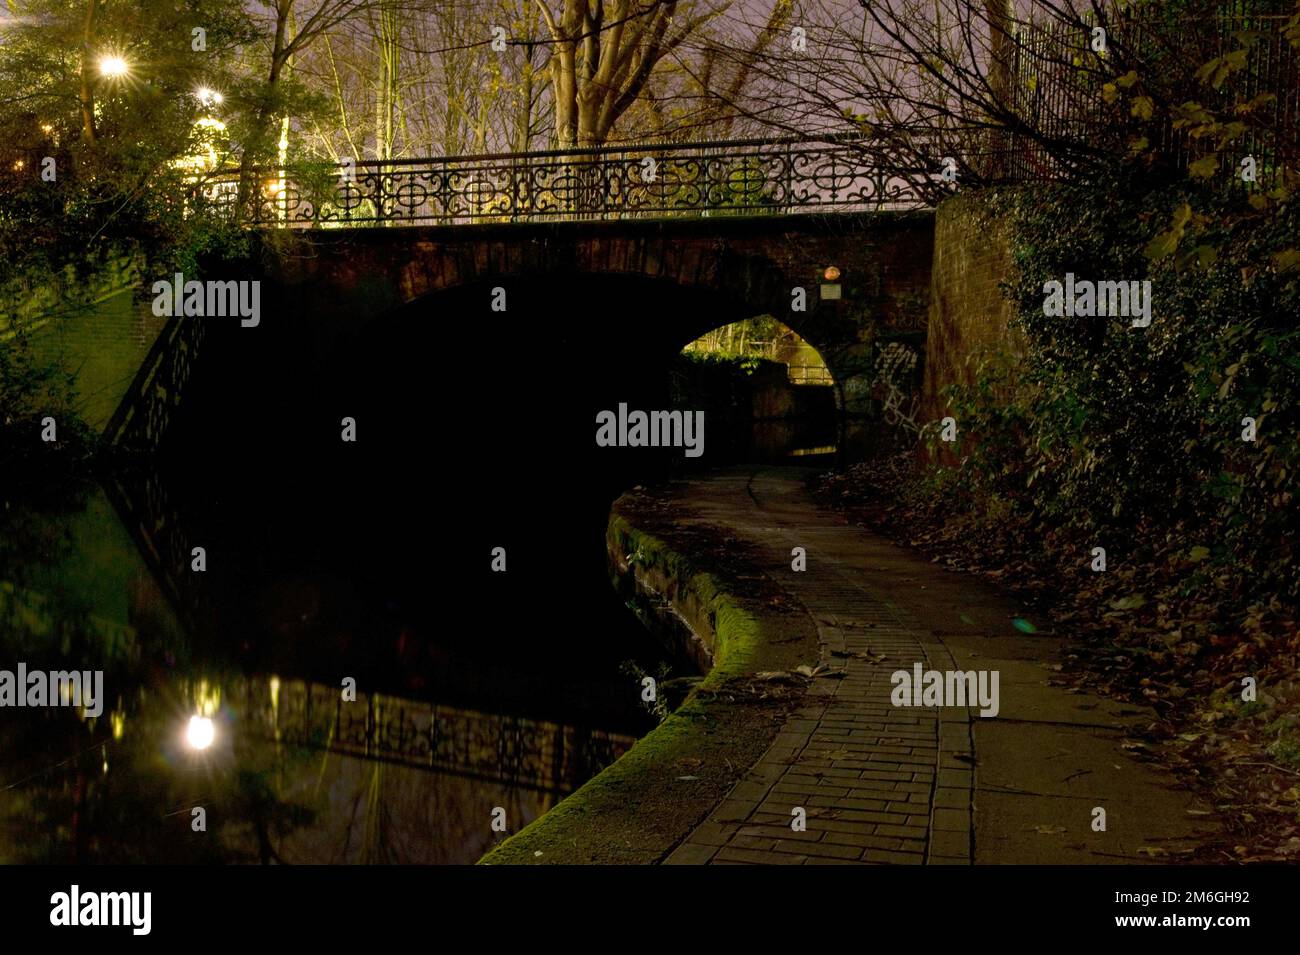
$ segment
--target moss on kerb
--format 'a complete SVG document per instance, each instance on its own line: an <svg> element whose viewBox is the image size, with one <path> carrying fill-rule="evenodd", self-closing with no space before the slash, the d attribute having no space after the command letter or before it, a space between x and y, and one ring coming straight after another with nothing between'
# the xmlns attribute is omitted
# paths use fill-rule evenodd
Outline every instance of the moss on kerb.
<svg viewBox="0 0 1300 955"><path fill-rule="evenodd" d="M683 583L707 609L714 628L714 665L682 706L617 760L547 813L493 849L479 861L482 865L574 861L570 852L580 845L600 862L655 863L694 825L694 818L685 821L681 832L643 831L637 826L638 809L628 796L648 779L679 774L678 760L726 747L725 734L718 734L719 717L732 705L707 690L716 689L726 680L750 672L763 642L763 627L757 619L741 607L714 575L696 570L689 560L656 538L631 526L623 517L612 516L608 533L625 554L638 554L638 564L653 567Z"/></svg>
<svg viewBox="0 0 1300 955"><path fill-rule="evenodd" d="M715 645L713 665L701 685L711 687L722 680L747 672L758 644L758 624L724 588L723 582L713 574L698 570L689 559L673 550L661 540L629 524L625 518L616 515L610 519L609 534L624 555L639 554L637 565L653 570L683 584L709 613Z"/></svg>

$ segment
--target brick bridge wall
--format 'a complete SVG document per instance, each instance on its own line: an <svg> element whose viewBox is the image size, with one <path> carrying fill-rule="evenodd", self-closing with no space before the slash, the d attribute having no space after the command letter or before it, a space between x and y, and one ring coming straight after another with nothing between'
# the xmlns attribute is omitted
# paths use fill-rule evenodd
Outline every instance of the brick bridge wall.
<svg viewBox="0 0 1300 955"><path fill-rule="evenodd" d="M839 399L846 414L871 416L875 349L881 340L902 336L918 343L924 337L929 305L934 216L923 212L671 219L650 221L538 223L470 226L293 231L264 234L269 253L263 256L269 295L284 297L283 306L309 313L316 324L368 322L402 306L445 289L478 283L509 289L511 276L543 276L555 285L558 298L571 289L579 293L582 275L627 275L657 280L699 293L698 305L668 315L643 333L680 347L712 328L766 312L786 323L820 351L840 387ZM841 269L842 300L821 301L819 291L822 273L831 264ZM807 289L807 312L791 311L793 288ZM484 292L483 318L490 321L489 296Z"/></svg>
<svg viewBox="0 0 1300 955"><path fill-rule="evenodd" d="M509 289L511 276L542 278L562 310L564 295L581 293L583 276L631 276L674 289L679 307L665 308L661 320L632 329L633 341L673 352L711 328L768 312L793 328L822 353L836 379L838 403L848 418L865 419L859 444L872 448L881 396L874 365L882 345L892 340L909 344L923 358L912 382L899 383L920 397L913 421L923 424L949 413L941 392L949 383L970 381L980 355L995 351L1020 352L1024 343L1009 323L1012 312L998 286L1012 269L1009 229L971 196L957 196L930 213L876 213L642 221L286 231L262 234L263 315L298 315L312 330L309 339L348 338L361 323L380 320L394 309L457 287L484 286L483 318L492 321L486 289L499 284ZM842 300L820 300L821 272L831 264L841 269ZM791 312L791 289L807 289L807 312Z"/></svg>
<svg viewBox="0 0 1300 955"><path fill-rule="evenodd" d="M970 384L981 358L1000 352L1019 354L1024 346L1020 333L1009 324L1014 310L998 286L1012 275L1011 238L1006 221L990 214L976 196L958 196L939 205L935 217L935 248L919 420L933 421L950 413L942 390L953 383Z"/></svg>

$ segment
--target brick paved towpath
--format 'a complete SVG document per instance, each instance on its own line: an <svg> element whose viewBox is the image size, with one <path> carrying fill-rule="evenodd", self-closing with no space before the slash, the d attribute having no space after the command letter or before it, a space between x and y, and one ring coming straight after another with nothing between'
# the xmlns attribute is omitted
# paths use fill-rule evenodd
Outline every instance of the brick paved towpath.
<svg viewBox="0 0 1300 955"><path fill-rule="evenodd" d="M806 609L818 628L821 666L845 672L842 678L819 677L764 756L666 860L671 863L901 863L905 864L1169 862L1218 828L1205 807L1159 768L1139 761L1123 746L1128 730L1151 720L1145 709L1049 685L1061 638L1021 632L1011 624L1019 609L971 576L948 571L813 504L799 472L775 470L725 472L684 484L691 520L719 526L771 556L761 569ZM979 717L977 707L894 707L890 674L921 662L926 670L997 670L1000 710L996 717ZM791 570L791 550L806 548L807 571ZM795 807L806 811L807 830L792 830ZM1093 829L1095 807L1105 809L1105 832Z"/></svg>

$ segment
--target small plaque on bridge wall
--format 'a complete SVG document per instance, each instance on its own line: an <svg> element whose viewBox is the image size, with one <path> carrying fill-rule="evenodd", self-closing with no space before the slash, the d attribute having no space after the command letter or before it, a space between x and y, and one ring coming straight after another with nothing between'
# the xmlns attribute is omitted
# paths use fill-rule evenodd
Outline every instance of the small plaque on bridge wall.
<svg viewBox="0 0 1300 955"><path fill-rule="evenodd" d="M820 297L824 300L837 300L841 299L841 285L837 283L833 284L824 283L820 285Z"/></svg>

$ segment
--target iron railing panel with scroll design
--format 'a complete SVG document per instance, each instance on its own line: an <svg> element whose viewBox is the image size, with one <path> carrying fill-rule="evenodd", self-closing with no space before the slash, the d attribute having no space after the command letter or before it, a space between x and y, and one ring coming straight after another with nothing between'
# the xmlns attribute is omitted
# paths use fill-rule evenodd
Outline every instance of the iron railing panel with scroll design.
<svg viewBox="0 0 1300 955"><path fill-rule="evenodd" d="M294 228L357 225L425 225L564 220L608 220L924 208L935 178L933 173L912 169L899 157L858 138L815 142L790 138L626 147L367 162L336 166L330 164L217 175L204 180L204 195L251 225Z"/></svg>

